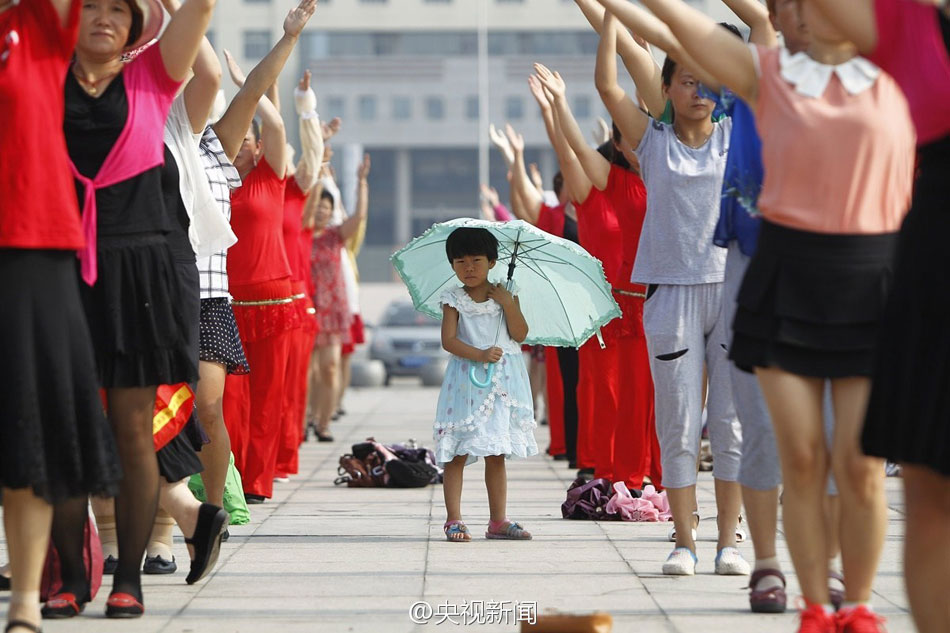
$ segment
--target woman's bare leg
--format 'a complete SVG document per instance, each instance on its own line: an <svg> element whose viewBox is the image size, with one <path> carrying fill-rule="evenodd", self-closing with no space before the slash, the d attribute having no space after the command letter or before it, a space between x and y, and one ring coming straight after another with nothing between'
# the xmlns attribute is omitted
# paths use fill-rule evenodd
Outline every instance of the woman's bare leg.
<svg viewBox="0 0 950 633"><path fill-rule="evenodd" d="M8 621L19 620L39 625L41 621L39 594L43 565L46 558L53 515L53 507L33 492L31 488L13 489L3 488L4 524L10 561L11 583L11 596L7 615ZM20 627L12 627L9 633L26 633L27 629Z"/></svg>

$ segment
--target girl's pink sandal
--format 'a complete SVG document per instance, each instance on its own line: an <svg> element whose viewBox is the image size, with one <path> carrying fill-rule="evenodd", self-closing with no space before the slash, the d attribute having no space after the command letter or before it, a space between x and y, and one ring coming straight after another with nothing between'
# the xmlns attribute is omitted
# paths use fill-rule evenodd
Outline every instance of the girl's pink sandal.
<svg viewBox="0 0 950 633"><path fill-rule="evenodd" d="M500 527L504 529L493 529L491 524L485 534L487 539L512 540L531 540L532 536L530 532L526 531L521 525L515 522L507 521Z"/></svg>

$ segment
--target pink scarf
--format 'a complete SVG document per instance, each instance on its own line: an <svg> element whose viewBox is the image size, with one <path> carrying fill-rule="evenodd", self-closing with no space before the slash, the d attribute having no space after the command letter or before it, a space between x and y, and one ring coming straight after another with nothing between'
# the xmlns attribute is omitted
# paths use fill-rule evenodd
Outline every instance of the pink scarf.
<svg viewBox="0 0 950 633"><path fill-rule="evenodd" d="M121 134L94 178L83 177L71 161L72 174L85 187L82 208L82 229L85 239L85 246L78 253L82 278L90 287L97 280L97 214L96 191L120 183L164 163L164 124L180 83L168 77L158 46L153 45L126 64L122 72L128 107L128 117Z"/></svg>

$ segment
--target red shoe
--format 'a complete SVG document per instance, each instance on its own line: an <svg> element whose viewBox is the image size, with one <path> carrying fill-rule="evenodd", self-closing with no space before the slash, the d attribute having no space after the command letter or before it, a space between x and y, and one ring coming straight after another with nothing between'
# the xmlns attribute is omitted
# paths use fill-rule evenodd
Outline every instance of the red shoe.
<svg viewBox="0 0 950 633"><path fill-rule="evenodd" d="M80 601L75 594L67 592L61 592L50 597L41 610L42 617L46 619L64 619L74 617L82 613L89 599Z"/></svg>
<svg viewBox="0 0 950 633"><path fill-rule="evenodd" d="M110 595L107 601L105 614L107 618L136 618L141 617L144 613L144 607L142 603L130 594L122 592L117 592Z"/></svg>
<svg viewBox="0 0 950 633"><path fill-rule="evenodd" d="M811 605L800 612L800 625L798 633L837 633L838 630L835 619L832 615L828 614L821 605Z"/></svg>
<svg viewBox="0 0 950 633"><path fill-rule="evenodd" d="M882 623L886 620L862 605L852 608L846 608L836 614L836 619L839 633L886 633Z"/></svg>

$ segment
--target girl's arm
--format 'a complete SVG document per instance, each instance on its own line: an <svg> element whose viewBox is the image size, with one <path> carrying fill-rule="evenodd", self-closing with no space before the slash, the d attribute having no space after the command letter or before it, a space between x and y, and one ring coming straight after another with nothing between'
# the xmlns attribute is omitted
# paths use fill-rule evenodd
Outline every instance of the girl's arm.
<svg viewBox="0 0 950 633"><path fill-rule="evenodd" d="M496 284L491 286L488 292L488 298L495 300L502 308L504 312L508 331L512 339L518 343L523 343L527 337L529 330L528 326L521 310L519 300L510 293L503 284Z"/></svg>
<svg viewBox="0 0 950 633"><path fill-rule="evenodd" d="M663 96L661 70L648 50L638 44L626 29L622 29L618 32L617 47L623 63L631 77L641 79L636 82L638 94L643 100L652 116L659 118L662 114L666 105L666 98ZM574 0L598 35L603 35L604 11L603 7L597 4L596 0Z"/></svg>
<svg viewBox="0 0 950 633"><path fill-rule="evenodd" d="M560 119L554 110L554 125L555 129L554 148L558 158L565 184L571 197L572 202L579 205L585 202L591 191L593 185L581 165L575 153L567 141L563 132ZM546 96L552 103L552 111L554 97L548 92Z"/></svg>
<svg viewBox="0 0 950 633"><path fill-rule="evenodd" d="M610 170L610 163L594 148L588 145L568 105L566 95L566 86L559 73L553 73L542 64L535 64L535 69L541 82L554 98L554 106L561 130L568 144L575 154L580 165L594 187L603 190L607 186ZM642 129L637 137L637 143L645 131L648 117L633 105L637 115L642 118ZM618 115L621 111L617 108L613 108L604 101L619 127Z"/></svg>
<svg viewBox="0 0 950 633"><path fill-rule="evenodd" d="M367 219L368 213L369 196L368 187L368 176L371 166L369 154L364 154L364 158L358 169L358 188L356 209L354 213L350 216L340 225L338 229L343 240L345 242L355 235L359 229L362 222Z"/></svg>
<svg viewBox="0 0 950 633"><path fill-rule="evenodd" d="M838 0L814 0L815 5L835 27L843 33L847 39L854 43L862 54L871 54L877 46L878 35L873 0L851 0L845 3Z"/></svg>
<svg viewBox="0 0 950 633"><path fill-rule="evenodd" d="M503 357L503 352L498 346L483 350L476 348L461 341L457 338L459 314L455 308L443 304L443 314L441 335L443 348L451 354L474 362L489 363L497 362Z"/></svg>
<svg viewBox="0 0 950 633"><path fill-rule="evenodd" d="M510 125L506 125L506 132L509 142L514 154L514 161L511 167L512 176L511 185L513 202L517 196L518 205L513 205L513 210L517 213L517 207L520 206L520 213L518 217L532 224L537 223L543 199L531 182L527 174L524 161L524 138L513 130Z"/></svg>
<svg viewBox="0 0 950 633"><path fill-rule="evenodd" d="M644 0L644 4L671 28L675 35L693 57L703 58L704 67L723 84L731 89L754 109L758 91L758 81L753 54L746 44L698 10L694 9L680 0ZM601 0L613 4L617 0Z"/></svg>
<svg viewBox="0 0 950 633"><path fill-rule="evenodd" d="M166 71L171 79L179 82L184 80L195 61L201 43L204 38L216 0L187 0L173 15L159 41L160 50Z"/></svg>
<svg viewBox="0 0 950 633"><path fill-rule="evenodd" d="M769 16L768 9L758 0L722 0L750 29L749 42L769 48L778 46L778 38Z"/></svg>
<svg viewBox="0 0 950 633"><path fill-rule="evenodd" d="M597 0L623 24L637 35L666 53L678 63L686 67L705 85L714 92L719 92L720 87L714 78L684 47L668 26L651 13L626 0ZM633 75L634 81L638 86L649 78Z"/></svg>

